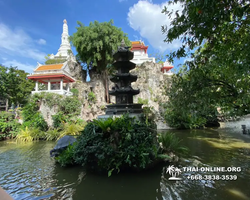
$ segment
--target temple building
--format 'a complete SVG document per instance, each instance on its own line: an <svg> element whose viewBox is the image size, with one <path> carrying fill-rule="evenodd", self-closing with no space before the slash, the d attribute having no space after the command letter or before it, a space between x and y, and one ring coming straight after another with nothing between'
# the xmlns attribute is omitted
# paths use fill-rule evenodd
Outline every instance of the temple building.
<svg viewBox="0 0 250 200"><path fill-rule="evenodd" d="M134 56L133 60L130 61L134 63L137 65L143 64L142 63L147 61L155 63L155 58L153 57L148 57L147 51L148 47L149 46L145 46L144 42L140 41L136 41L132 42L132 44L131 51L134 52Z"/></svg>
<svg viewBox="0 0 250 200"><path fill-rule="evenodd" d="M45 65L39 63L34 71L34 73L28 76L28 79L34 80L36 82L35 91L32 91L32 94L42 92L50 92L68 96L72 95L69 84L76 81L75 80L72 76L69 65L69 62L76 62L75 59L74 55L72 54L71 47L69 42L69 38L67 21L65 19L64 21L63 28L63 32L61 38L61 44L59 49L56 55L50 55L50 59L53 60L52 59L56 61L58 58L58 62L62 62L64 63L60 63L54 62L57 64L53 64ZM39 90L39 83L41 83L45 89L43 87L43 90Z"/></svg>
<svg viewBox="0 0 250 200"><path fill-rule="evenodd" d="M173 72L172 74L171 70L174 66L167 60L163 63L163 65L161 69L162 72L166 75L173 75Z"/></svg>
<svg viewBox="0 0 250 200"><path fill-rule="evenodd" d="M36 82L35 91L32 91L32 94L42 92L49 92L70 96L73 94L70 91L69 83L75 82L75 79L70 75L67 60L66 62L61 64L43 65L39 64L39 66L35 69L33 74L28 76L28 79L34 80ZM37 83L41 83L45 85L45 90L39 90L39 84Z"/></svg>

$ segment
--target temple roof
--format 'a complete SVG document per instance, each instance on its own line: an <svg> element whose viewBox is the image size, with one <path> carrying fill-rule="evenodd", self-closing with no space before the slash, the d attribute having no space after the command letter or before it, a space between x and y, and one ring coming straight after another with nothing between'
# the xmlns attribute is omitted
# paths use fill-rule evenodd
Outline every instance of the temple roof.
<svg viewBox="0 0 250 200"><path fill-rule="evenodd" d="M62 63L63 64L58 64L44 65L39 66L33 71L40 71L55 70L62 69L62 68L64 64Z"/></svg>
<svg viewBox="0 0 250 200"><path fill-rule="evenodd" d="M63 75L63 73L46 73L48 74L44 73L46 74L33 74L28 77L44 76L50 76L59 75Z"/></svg>
<svg viewBox="0 0 250 200"><path fill-rule="evenodd" d="M38 63L38 65L33 74L28 75L28 78L34 80L39 80L44 79L42 80L51 79L58 79L62 78L67 81L71 82L75 82L75 79L71 76L70 71L68 64L68 61L65 62L60 64L42 65Z"/></svg>
<svg viewBox="0 0 250 200"><path fill-rule="evenodd" d="M140 41L132 41L132 43L131 41L132 45L144 45L144 42Z"/></svg>
<svg viewBox="0 0 250 200"><path fill-rule="evenodd" d="M148 48L148 46L145 46L144 42L140 41L135 41L131 42L132 44L132 49L136 47L144 48Z"/></svg>

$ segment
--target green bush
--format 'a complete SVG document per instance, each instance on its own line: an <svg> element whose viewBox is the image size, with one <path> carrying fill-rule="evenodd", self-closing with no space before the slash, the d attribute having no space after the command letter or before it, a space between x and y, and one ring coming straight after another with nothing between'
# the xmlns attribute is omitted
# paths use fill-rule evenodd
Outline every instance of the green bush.
<svg viewBox="0 0 250 200"><path fill-rule="evenodd" d="M40 130L36 128L32 128L26 127L23 129L21 129L16 138L16 141L21 142L31 142L35 140L39 140L40 136Z"/></svg>
<svg viewBox="0 0 250 200"><path fill-rule="evenodd" d="M13 118L15 117L12 113L6 112L0 112L0 140L2 140L8 137L12 137L10 138L16 137L17 134L21 125L18 123L17 119Z"/></svg>
<svg viewBox="0 0 250 200"><path fill-rule="evenodd" d="M148 99L146 99L138 98L138 104L148 105Z"/></svg>
<svg viewBox="0 0 250 200"><path fill-rule="evenodd" d="M73 96L78 97L79 93L79 91L75 88L73 88L70 90L73 94Z"/></svg>
<svg viewBox="0 0 250 200"><path fill-rule="evenodd" d="M155 131L145 123L139 122L125 115L123 117L114 119L110 118L106 120L96 120L93 122L88 123L81 135L78 137L78 141L75 148L74 158L75 162L95 171L106 171L110 176L113 170L118 172L122 169L135 169L137 170L144 169L153 162L154 162L157 157L158 145Z"/></svg>
<svg viewBox="0 0 250 200"><path fill-rule="evenodd" d="M96 103L96 96L94 92L89 92L88 95L88 102L91 103Z"/></svg>
<svg viewBox="0 0 250 200"><path fill-rule="evenodd" d="M206 123L207 122L206 118L200 115L196 115L195 113L190 113L181 109L177 110L169 108L166 108L165 112L164 117L169 126L172 127L180 129L193 129L203 127Z"/></svg>
<svg viewBox="0 0 250 200"><path fill-rule="evenodd" d="M60 102L59 100L59 110L65 114L66 115L71 115L71 116L75 115L79 115L80 113L81 102L75 97L65 97L67 98L63 98Z"/></svg>
<svg viewBox="0 0 250 200"><path fill-rule="evenodd" d="M63 122L66 122L67 118L66 117L63 113L64 112L59 111L58 113L52 116L53 122L53 126L54 128L58 128L63 126Z"/></svg>
<svg viewBox="0 0 250 200"><path fill-rule="evenodd" d="M72 143L74 144L68 146L63 152L61 152L59 156L55 157L55 159L62 167L71 166L69 165L74 165L75 163L73 158L74 154L75 147L76 143Z"/></svg>
<svg viewBox="0 0 250 200"><path fill-rule="evenodd" d="M50 129L45 133L45 137L44 138L49 141L56 140L59 138L61 134L60 129L56 129L58 128L54 129Z"/></svg>
<svg viewBox="0 0 250 200"><path fill-rule="evenodd" d="M82 130L83 130L85 125L83 123L82 126L78 124L74 123L66 123L68 124L64 124L63 129L60 133L60 136L57 138L59 139L67 135L79 135Z"/></svg>
<svg viewBox="0 0 250 200"><path fill-rule="evenodd" d="M23 122L22 127L25 128L26 126L35 128L39 128L42 131L46 131L48 128L48 126L42 115L38 110L39 108L37 104L34 100L32 101L31 101L27 104L24 107L22 111L22 115L24 123Z"/></svg>
<svg viewBox="0 0 250 200"><path fill-rule="evenodd" d="M181 140L173 133L163 133L158 135L158 139L162 146L162 153L167 153L171 152L176 153L185 153L189 150L187 148L181 145Z"/></svg>

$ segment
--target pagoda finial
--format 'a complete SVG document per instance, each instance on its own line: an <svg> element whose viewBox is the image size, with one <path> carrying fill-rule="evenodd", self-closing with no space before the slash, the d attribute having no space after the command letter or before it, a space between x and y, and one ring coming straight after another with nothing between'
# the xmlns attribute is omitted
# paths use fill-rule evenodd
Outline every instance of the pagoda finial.
<svg viewBox="0 0 250 200"><path fill-rule="evenodd" d="M64 24L67 24L67 20L65 19L63 20Z"/></svg>

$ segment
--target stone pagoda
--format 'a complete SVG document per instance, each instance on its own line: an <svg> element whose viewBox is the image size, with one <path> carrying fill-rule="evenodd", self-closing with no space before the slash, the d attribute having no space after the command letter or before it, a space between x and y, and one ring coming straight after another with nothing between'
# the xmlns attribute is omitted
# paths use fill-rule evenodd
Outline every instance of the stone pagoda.
<svg viewBox="0 0 250 200"><path fill-rule="evenodd" d="M116 104L111 105L107 105L106 114L107 115L119 115L127 113L132 114L139 114L143 112L142 108L142 104L134 104L133 101L133 96L138 94L141 92L138 90L136 90L131 87L131 83L136 81L137 80L137 76L136 75L132 75L129 71L135 68L136 64L132 62L129 61L133 59L134 53L128 49L130 48L125 46L124 40L122 40L121 45L118 49L118 50L113 56L115 61L114 66L117 71L117 73L110 79L115 85L109 93L110 95L114 95L116 99Z"/></svg>

